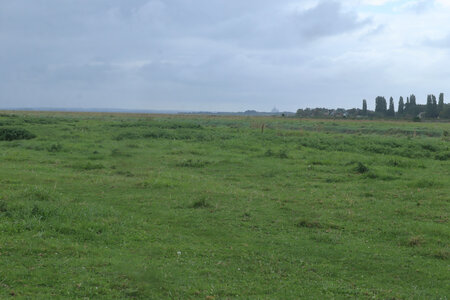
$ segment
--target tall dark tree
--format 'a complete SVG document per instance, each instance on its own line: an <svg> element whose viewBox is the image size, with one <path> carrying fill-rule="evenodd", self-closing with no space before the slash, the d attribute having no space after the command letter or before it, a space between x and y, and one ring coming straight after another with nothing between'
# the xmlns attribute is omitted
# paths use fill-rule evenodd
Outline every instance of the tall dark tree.
<svg viewBox="0 0 450 300"><path fill-rule="evenodd" d="M433 94L432 97L432 116L433 118L437 118L439 114L438 111L438 106L436 97Z"/></svg>
<svg viewBox="0 0 450 300"><path fill-rule="evenodd" d="M432 118L436 118L438 115L438 107L436 99L437 98L433 95L431 94L427 96L426 112L425 110L425 112L427 117Z"/></svg>
<svg viewBox="0 0 450 300"><path fill-rule="evenodd" d="M413 94L411 94L410 99L410 105L412 106L416 106L416 96Z"/></svg>
<svg viewBox="0 0 450 300"><path fill-rule="evenodd" d="M389 108L387 112L387 114L388 116L393 117L395 116L395 112L394 103L393 97L390 97Z"/></svg>
<svg viewBox="0 0 450 300"><path fill-rule="evenodd" d="M404 110L404 101L402 96L400 96L398 104L398 113L399 115L403 114Z"/></svg>
<svg viewBox="0 0 450 300"><path fill-rule="evenodd" d="M387 110L387 103L385 98L381 96L377 96L375 102L375 112L382 113L382 114L386 114Z"/></svg>
<svg viewBox="0 0 450 300"><path fill-rule="evenodd" d="M363 115L367 115L367 103L366 99L363 99L362 108L362 113Z"/></svg>
<svg viewBox="0 0 450 300"><path fill-rule="evenodd" d="M432 95L427 95L426 111L425 112L427 117L433 117L433 110L432 99Z"/></svg>
<svg viewBox="0 0 450 300"><path fill-rule="evenodd" d="M407 101L407 102L404 109L404 113L408 114L409 115L417 115L416 97L414 94L411 94Z"/></svg>
<svg viewBox="0 0 450 300"><path fill-rule="evenodd" d="M439 96L438 109L438 114L439 114L443 111L444 107L444 94L442 93L441 92Z"/></svg>

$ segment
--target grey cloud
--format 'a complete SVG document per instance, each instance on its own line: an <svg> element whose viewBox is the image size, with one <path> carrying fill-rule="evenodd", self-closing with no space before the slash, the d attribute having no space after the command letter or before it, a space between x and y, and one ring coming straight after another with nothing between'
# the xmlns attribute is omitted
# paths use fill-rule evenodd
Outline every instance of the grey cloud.
<svg viewBox="0 0 450 300"><path fill-rule="evenodd" d="M360 28L370 23L370 20L366 19L360 21L354 12L343 12L341 5L337 2L331 1L327 1L319 4L315 7L308 10L297 15L297 24L301 34L307 38L312 39L339 34Z"/></svg>
<svg viewBox="0 0 450 300"><path fill-rule="evenodd" d="M307 9L292 8L311 1L272 0L51 0L0 1L0 106L62 106L194 109L225 110L250 109L270 109L275 105L281 109L295 109L299 107L316 105L333 106L338 101L340 106L353 106L354 99L368 97L384 87L395 87L395 80L390 81L384 64L368 64L370 57L355 61L345 58L347 52L367 53L357 37L371 28L383 28L384 24L375 24L371 18L361 19L356 11L347 10L339 1L318 1L316 5Z"/></svg>

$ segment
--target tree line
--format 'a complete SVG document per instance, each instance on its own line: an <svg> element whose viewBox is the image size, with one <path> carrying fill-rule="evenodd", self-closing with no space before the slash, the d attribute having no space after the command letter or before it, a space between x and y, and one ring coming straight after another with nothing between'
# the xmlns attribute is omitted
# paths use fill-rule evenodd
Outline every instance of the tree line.
<svg viewBox="0 0 450 300"><path fill-rule="evenodd" d="M417 104L415 95L413 94L409 96L405 102L402 96L398 99L397 111L395 111L394 103L394 99L390 97L388 107L385 97L379 96L375 98L375 114L386 117L394 117L411 116L431 118L450 118L450 108L444 102L444 94L440 93L438 101L435 95L431 94L427 96L427 101L426 105ZM367 100L363 99L362 111L363 115L367 115L370 113L367 109Z"/></svg>
<svg viewBox="0 0 450 300"><path fill-rule="evenodd" d="M422 118L433 119L450 119L450 104L444 102L444 94L441 92L438 98L432 94L428 95L426 104L419 104L415 95L412 94L404 99L403 96L399 97L397 104L397 109L395 109L395 105L393 97L389 97L389 103L384 96L379 96L375 98L375 111L368 110L367 101L364 99L362 103L362 109L358 108L346 109L340 108L336 109L318 108L297 109L296 116L301 117L312 117L325 118L329 117L334 118L338 117L349 118L362 118L366 117L373 118L413 118L417 120Z"/></svg>

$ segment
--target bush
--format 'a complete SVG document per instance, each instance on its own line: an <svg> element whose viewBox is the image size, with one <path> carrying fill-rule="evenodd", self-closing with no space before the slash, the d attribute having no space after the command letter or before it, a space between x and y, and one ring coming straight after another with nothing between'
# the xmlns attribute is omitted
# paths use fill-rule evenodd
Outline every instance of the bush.
<svg viewBox="0 0 450 300"><path fill-rule="evenodd" d="M15 140L32 139L36 137L34 134L26 130L19 128L1 128L0 131L0 141L11 141Z"/></svg>
<svg viewBox="0 0 450 300"><path fill-rule="evenodd" d="M450 152L442 152L444 153L439 153L435 155L435 159L437 160L446 161L446 160L450 160Z"/></svg>

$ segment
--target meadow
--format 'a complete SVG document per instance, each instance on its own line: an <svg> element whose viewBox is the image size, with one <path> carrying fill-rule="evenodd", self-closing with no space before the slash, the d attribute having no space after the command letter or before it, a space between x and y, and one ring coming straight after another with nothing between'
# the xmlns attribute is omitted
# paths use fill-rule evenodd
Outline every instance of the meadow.
<svg viewBox="0 0 450 300"><path fill-rule="evenodd" d="M447 299L450 294L449 250L450 152L450 123L389 121L315 120L274 117L240 117L80 113L12 112L0 112L0 298L39 299L59 298L80 299L374 299Z"/></svg>

